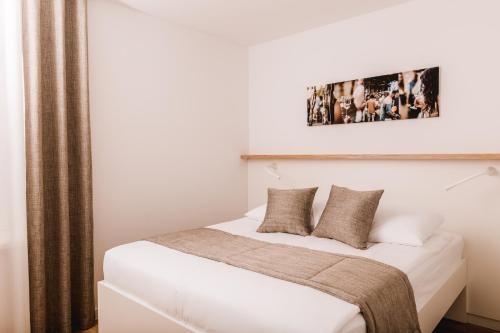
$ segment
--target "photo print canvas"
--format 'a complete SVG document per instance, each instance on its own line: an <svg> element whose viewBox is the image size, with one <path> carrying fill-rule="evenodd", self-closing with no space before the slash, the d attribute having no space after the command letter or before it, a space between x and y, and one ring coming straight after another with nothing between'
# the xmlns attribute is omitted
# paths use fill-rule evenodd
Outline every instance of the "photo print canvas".
<svg viewBox="0 0 500 333"><path fill-rule="evenodd" d="M307 125L312 126L388 121L439 117L440 113L439 106L439 67L427 68L396 73L329 84L307 87Z"/></svg>

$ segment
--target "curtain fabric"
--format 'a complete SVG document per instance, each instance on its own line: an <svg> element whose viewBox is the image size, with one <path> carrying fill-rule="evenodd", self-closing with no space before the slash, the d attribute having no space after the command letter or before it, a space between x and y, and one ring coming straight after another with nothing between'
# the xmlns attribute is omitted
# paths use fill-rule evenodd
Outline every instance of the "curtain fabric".
<svg viewBox="0 0 500 333"><path fill-rule="evenodd" d="M26 225L26 202L25 191L26 187L25 160L23 84L22 75L21 8L19 0L0 0L0 173L0 332L29 333L28 263Z"/></svg>
<svg viewBox="0 0 500 333"><path fill-rule="evenodd" d="M31 332L65 332L92 327L95 322L93 267L93 235L90 130L88 98L86 0L23 0L23 48L24 64L27 209Z"/></svg>

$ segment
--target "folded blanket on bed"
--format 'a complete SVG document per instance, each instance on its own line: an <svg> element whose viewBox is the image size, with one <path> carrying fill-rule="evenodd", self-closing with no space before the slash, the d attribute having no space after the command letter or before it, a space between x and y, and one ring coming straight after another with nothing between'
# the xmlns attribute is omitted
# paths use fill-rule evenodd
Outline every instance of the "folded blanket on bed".
<svg viewBox="0 0 500 333"><path fill-rule="evenodd" d="M150 241L181 252L217 261L316 289L358 306L365 320L368 332L391 333L420 332L413 290L407 277L402 271L386 264L365 258L336 254L288 245L270 243L228 233L220 230L201 228L167 234L147 239Z"/></svg>

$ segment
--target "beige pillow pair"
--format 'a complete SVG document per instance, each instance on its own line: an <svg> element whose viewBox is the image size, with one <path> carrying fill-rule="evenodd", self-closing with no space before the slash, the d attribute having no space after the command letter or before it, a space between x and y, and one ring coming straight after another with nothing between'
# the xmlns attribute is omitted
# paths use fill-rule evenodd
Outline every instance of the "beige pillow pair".
<svg viewBox="0 0 500 333"><path fill-rule="evenodd" d="M318 237L335 239L359 249L367 249L368 237L379 201L384 191L380 190L372 191L356 191L333 185L326 206L314 231L311 230L312 205L317 188L296 189L290 190L268 189L268 201L266 213L264 220L257 231L262 232L282 232L296 234L305 236L311 234Z"/></svg>

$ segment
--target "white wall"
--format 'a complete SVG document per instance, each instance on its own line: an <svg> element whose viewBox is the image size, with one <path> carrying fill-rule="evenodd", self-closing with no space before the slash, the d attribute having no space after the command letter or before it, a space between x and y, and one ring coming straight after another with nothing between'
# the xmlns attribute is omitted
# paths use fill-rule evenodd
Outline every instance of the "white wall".
<svg viewBox="0 0 500 333"><path fill-rule="evenodd" d="M91 121L92 125L96 279L102 279L102 257L106 250L119 244L166 232L211 224L241 216L247 206L247 167L239 158L239 154L247 150L248 133L247 107L247 49L210 36L188 30L108 1L90 0L88 11Z"/></svg>
<svg viewBox="0 0 500 333"><path fill-rule="evenodd" d="M419 0L252 47L249 52L249 153L405 153L500 152L498 91L500 48L497 42L500 23L496 17L500 9L500 2L495 0L460 1L452 0ZM249 207L265 202L267 186L297 186L322 185L317 197L325 201L332 183L363 189L385 188L382 206L408 210L439 210L447 217L446 228L459 232L465 236L469 266L469 313L500 320L500 269L498 262L500 255L500 177L479 179L451 192L444 192L444 186L491 164L500 169L500 163L478 162L388 162L353 161L335 162L290 161L277 163L284 178L281 182L272 179L263 169L267 162L249 162ZM437 65L441 67L441 117L436 119L314 127L306 127L306 86L366 77Z"/></svg>

